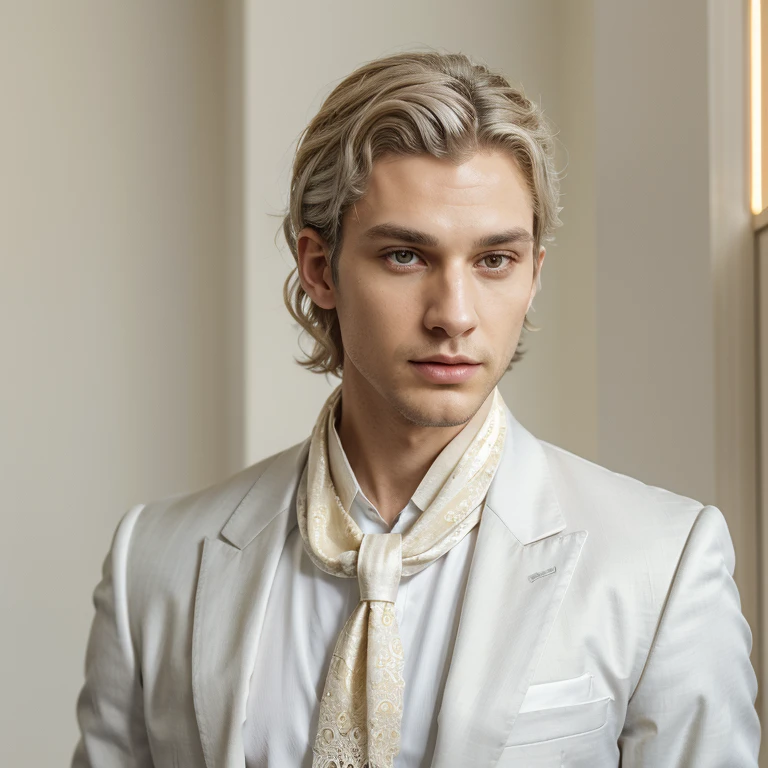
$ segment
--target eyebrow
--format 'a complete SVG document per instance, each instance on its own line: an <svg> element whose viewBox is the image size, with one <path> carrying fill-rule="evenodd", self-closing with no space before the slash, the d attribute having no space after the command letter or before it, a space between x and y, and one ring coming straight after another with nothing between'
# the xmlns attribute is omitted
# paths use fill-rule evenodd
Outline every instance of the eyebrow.
<svg viewBox="0 0 768 768"><path fill-rule="evenodd" d="M427 247L439 247L439 240L429 233L393 223L388 222L372 226L361 235L368 240L389 238ZM510 243L534 243L534 237L529 231L522 227L513 227L513 228L496 233L486 235L476 240L473 245L478 248L492 247Z"/></svg>

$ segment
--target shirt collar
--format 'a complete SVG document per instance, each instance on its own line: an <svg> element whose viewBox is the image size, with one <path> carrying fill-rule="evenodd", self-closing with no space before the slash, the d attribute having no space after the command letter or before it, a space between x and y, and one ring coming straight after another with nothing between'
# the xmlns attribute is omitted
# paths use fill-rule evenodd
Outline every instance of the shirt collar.
<svg viewBox="0 0 768 768"><path fill-rule="evenodd" d="M412 497L411 501L423 512L432 502L455 468L484 422L492 402L493 392L491 392L486 402L455 437L448 443L434 461L422 479ZM339 397L334 406L329 422L327 440L329 456L329 470L338 495L346 512L350 513L351 508L357 494L365 498L360 488L342 445L335 425L341 397Z"/></svg>

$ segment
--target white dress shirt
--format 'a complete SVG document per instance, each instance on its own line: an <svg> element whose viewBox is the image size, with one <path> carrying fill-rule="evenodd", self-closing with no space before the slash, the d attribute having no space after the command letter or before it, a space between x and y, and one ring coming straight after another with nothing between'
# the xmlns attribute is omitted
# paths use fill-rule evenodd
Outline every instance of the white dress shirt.
<svg viewBox="0 0 768 768"><path fill-rule="evenodd" d="M268 601L264 626L251 679L243 734L247 768L310 768L322 693L331 656L339 634L359 600L358 580L330 575L317 568L308 557L297 525L286 539ZM401 750L395 761L396 768L428 767L434 750L437 717L453 647L478 529L476 525L463 539L438 560L416 574L401 577L395 607L405 658L404 708L401 729ZM433 462L410 501L390 527L360 489L336 430L337 411L330 423L328 443L330 473L343 506L364 533L405 533L436 495L483 424L488 408L483 406L459 433L454 437Z"/></svg>

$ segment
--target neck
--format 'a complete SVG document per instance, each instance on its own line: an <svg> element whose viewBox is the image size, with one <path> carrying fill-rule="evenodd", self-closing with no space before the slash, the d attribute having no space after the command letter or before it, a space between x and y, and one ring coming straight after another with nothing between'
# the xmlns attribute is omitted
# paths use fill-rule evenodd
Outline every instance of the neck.
<svg viewBox="0 0 768 768"><path fill-rule="evenodd" d="M410 421L377 392L357 372L350 375L349 366L342 381L340 412L336 427L343 448L362 491L374 505L381 516L390 526L411 498L433 462L445 447L466 425L475 414L481 411L484 419L492 406L493 390L476 411L469 414L463 423L453 426L423 426Z"/></svg>

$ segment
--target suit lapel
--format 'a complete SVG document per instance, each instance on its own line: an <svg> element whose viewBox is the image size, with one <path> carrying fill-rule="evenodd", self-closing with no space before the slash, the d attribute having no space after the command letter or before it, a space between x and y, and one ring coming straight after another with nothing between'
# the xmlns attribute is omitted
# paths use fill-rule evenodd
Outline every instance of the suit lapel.
<svg viewBox="0 0 768 768"><path fill-rule="evenodd" d="M502 459L487 496L469 575L454 649L438 717L438 730L432 768L468 765L484 768L496 765L507 740L578 561L587 533L583 530L557 536L566 525L550 479L546 456L540 443L506 409L508 430Z"/></svg>
<svg viewBox="0 0 768 768"><path fill-rule="evenodd" d="M242 733L250 681L270 590L285 540L296 521L292 500L299 474L307 458L309 443L309 438L279 454L251 486L216 539L205 537L195 600L192 648L192 680L195 711L207 768L242 768L245 760Z"/></svg>

